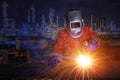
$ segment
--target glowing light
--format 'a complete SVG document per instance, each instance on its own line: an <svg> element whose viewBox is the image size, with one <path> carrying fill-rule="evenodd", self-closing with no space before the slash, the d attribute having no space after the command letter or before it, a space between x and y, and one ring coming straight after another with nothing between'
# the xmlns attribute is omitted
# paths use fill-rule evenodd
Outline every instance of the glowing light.
<svg viewBox="0 0 120 80"><path fill-rule="evenodd" d="M82 55L76 59L78 64L82 67L88 67L92 64L92 60L90 56L86 55Z"/></svg>

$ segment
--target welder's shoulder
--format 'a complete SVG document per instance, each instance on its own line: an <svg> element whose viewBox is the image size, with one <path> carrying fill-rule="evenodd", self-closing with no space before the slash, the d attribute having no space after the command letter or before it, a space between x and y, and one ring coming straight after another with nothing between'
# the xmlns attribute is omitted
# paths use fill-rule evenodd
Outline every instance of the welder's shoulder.
<svg viewBox="0 0 120 80"><path fill-rule="evenodd" d="M87 31L91 31L91 30L88 26L86 26L82 29L84 29L84 31L89 32Z"/></svg>
<svg viewBox="0 0 120 80"><path fill-rule="evenodd" d="M60 35L64 35L68 33L68 29L67 28L63 28L65 29L60 30L58 34Z"/></svg>

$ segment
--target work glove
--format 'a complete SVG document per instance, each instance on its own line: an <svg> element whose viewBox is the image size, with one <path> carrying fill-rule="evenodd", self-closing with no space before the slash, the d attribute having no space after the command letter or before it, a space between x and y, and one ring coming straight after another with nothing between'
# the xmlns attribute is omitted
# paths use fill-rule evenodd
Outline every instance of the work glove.
<svg viewBox="0 0 120 80"><path fill-rule="evenodd" d="M62 56L58 54L54 54L56 55L52 55L48 60L48 61L45 62L46 65L50 67L55 67L58 63L62 61Z"/></svg>
<svg viewBox="0 0 120 80"><path fill-rule="evenodd" d="M87 46L86 47L87 51L91 51L95 50L98 46L98 42L94 39L92 39L89 41L89 45Z"/></svg>

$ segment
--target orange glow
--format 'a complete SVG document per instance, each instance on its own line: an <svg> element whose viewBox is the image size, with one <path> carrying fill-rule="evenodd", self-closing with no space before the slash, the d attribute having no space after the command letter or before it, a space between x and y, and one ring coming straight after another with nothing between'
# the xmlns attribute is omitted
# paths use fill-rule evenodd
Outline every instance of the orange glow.
<svg viewBox="0 0 120 80"><path fill-rule="evenodd" d="M91 57L87 55L80 55L80 56L76 58L77 64L84 68L87 67L91 66L93 61Z"/></svg>

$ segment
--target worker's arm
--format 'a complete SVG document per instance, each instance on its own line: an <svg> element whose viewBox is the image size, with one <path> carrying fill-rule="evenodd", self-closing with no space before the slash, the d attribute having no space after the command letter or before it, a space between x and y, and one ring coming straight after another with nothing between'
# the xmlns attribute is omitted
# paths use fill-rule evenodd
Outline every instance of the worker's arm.
<svg viewBox="0 0 120 80"><path fill-rule="evenodd" d="M99 47L100 47L101 42L99 38L94 34L92 30L90 30L87 26L86 30L89 35L90 39L88 47L87 45L86 48L88 51L92 51L98 48Z"/></svg>

